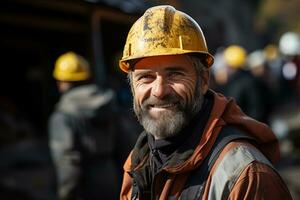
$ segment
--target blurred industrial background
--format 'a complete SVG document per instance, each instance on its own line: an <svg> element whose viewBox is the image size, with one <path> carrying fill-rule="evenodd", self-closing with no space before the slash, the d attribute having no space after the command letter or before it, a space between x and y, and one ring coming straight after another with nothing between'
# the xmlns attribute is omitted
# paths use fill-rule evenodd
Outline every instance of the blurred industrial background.
<svg viewBox="0 0 300 200"><path fill-rule="evenodd" d="M228 46L235 45L243 47L249 56L245 58L245 70L249 72L255 71L252 75L257 81L265 84L261 92L247 91L250 95L259 95L264 96L263 102L264 114L260 119L269 124L280 139L282 147L282 160L277 166L288 184L295 198L299 198L300 178L299 140L300 132L300 63L299 59L300 49L300 11L300 0L165 0L63 0L3 0L0 4L0 58L1 62L0 83L0 199L18 200L29 199L33 200L56 199L54 171L49 153L47 126L48 119L59 97L55 81L52 76L55 60L62 54L68 51L74 51L88 59L92 66L93 78L97 84L110 87L116 91L120 115L132 138L133 142L125 145L129 151L140 129L131 109L131 96L126 77L117 67L128 32L132 24L147 8L155 5L168 4L191 15L201 26L206 37L209 50L216 55L216 62L213 68L212 87L218 91L226 91L229 79L230 69L224 60L223 52ZM263 73L259 73L257 69L262 69ZM234 84L240 84L235 80Z"/></svg>

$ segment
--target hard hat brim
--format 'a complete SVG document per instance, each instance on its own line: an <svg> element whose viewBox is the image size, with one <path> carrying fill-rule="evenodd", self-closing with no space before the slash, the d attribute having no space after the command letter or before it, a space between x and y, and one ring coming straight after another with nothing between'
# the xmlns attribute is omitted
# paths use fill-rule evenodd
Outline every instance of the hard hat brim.
<svg viewBox="0 0 300 200"><path fill-rule="evenodd" d="M141 59L148 57L161 56L172 55L191 54L199 57L204 65L208 68L209 68L213 65L214 61L214 57L209 53L208 52L184 50L172 49L166 49L165 53L161 51L161 49L156 53L154 52L150 55L145 56L141 55L134 57L131 56L123 58L119 61L119 65L120 69L126 73L127 73L131 70L132 70L137 61L138 61Z"/></svg>

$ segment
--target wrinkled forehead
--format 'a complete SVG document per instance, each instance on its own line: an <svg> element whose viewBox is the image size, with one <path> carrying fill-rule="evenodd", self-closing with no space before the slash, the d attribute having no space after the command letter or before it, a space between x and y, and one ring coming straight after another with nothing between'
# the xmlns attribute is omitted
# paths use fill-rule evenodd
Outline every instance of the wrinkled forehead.
<svg viewBox="0 0 300 200"><path fill-rule="evenodd" d="M180 68L188 70L193 68L193 63L189 55L167 55L165 56L159 56L147 57L139 60L134 66L133 72L139 70L150 70L155 71L170 68Z"/></svg>

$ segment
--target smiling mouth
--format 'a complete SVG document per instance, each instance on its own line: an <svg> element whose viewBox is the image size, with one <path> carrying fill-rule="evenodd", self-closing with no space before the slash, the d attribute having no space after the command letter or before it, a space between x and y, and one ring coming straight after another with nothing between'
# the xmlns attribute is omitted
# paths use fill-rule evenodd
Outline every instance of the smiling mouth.
<svg viewBox="0 0 300 200"><path fill-rule="evenodd" d="M162 105L151 104L149 107L152 109L161 109L162 110L175 108L177 105L177 103L170 103L168 104L160 104Z"/></svg>

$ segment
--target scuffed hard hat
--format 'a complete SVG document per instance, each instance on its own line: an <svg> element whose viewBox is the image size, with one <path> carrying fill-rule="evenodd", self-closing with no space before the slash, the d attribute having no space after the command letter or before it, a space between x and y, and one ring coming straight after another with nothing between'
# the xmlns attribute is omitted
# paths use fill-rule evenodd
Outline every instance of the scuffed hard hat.
<svg viewBox="0 0 300 200"><path fill-rule="evenodd" d="M154 56L186 54L191 53L199 56L206 67L210 67L213 63L213 56L208 51L205 38L199 25L189 15L177 10L171 6L166 5L162 6L157 6L150 8L134 23L129 32L127 38L123 53L123 56L119 63L120 69L127 73L133 66L135 61L142 58Z"/></svg>

